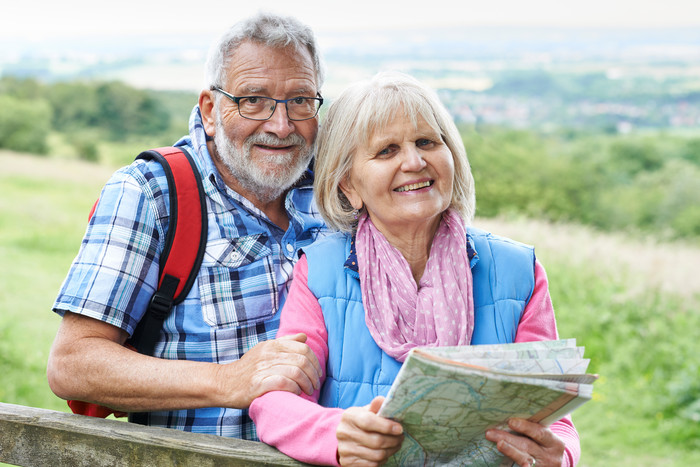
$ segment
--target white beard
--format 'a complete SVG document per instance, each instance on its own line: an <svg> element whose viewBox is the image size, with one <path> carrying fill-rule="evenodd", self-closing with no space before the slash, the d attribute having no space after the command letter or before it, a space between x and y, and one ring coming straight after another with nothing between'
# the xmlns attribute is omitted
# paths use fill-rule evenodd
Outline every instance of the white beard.
<svg viewBox="0 0 700 467"><path fill-rule="evenodd" d="M219 157L234 178L239 182L243 189L253 194L263 203L270 202L278 198L302 176L313 156L314 146L309 147L304 139L299 134L294 133L283 139L278 138L268 133L254 134L247 137L240 151L227 136L221 119L217 117L214 141ZM266 160L266 164L275 164L273 169L264 169L251 158L251 148L256 144L275 146L298 146L298 150Z"/></svg>

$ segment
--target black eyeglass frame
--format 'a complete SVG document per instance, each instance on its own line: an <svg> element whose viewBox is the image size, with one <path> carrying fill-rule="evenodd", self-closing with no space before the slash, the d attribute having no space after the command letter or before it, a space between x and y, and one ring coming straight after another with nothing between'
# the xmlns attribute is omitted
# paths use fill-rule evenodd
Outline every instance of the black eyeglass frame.
<svg viewBox="0 0 700 467"><path fill-rule="evenodd" d="M218 86L212 85L210 90L219 92L234 102L237 106L240 116L247 119L257 121L265 121L271 119L279 103L284 103L287 116L288 119L292 121L303 121L312 119L316 117L324 101L321 95L317 92L316 97L311 98L311 97L298 96L290 99L277 99L265 96L235 96L229 93ZM257 98L270 100L276 102L271 112L269 117L263 119L259 118L253 118L246 116L241 113L239 101L247 98ZM301 97L304 99L314 100L318 102L316 112L313 116L301 119L292 118L289 113L288 102L292 101Z"/></svg>

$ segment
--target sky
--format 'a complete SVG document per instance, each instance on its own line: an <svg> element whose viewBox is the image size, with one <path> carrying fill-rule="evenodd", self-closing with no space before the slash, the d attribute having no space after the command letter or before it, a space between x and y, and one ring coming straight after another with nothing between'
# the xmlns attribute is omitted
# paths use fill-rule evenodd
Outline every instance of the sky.
<svg viewBox="0 0 700 467"><path fill-rule="evenodd" d="M61 37L154 33L181 30L217 36L238 18L254 14L263 4L267 10L294 15L321 34L327 31L370 30L462 25L467 26L552 26L575 27L659 27L700 26L700 2L693 0L481 0L423 0L418 2L409 0L349 0L341 2L314 0L226 0L185 1L181 0L124 0L117 2L103 2L92 0L3 0L0 39L14 38L19 41L39 42Z"/></svg>
<svg viewBox="0 0 700 467"><path fill-rule="evenodd" d="M95 0L1 0L4 4L0 8L0 66L34 56L104 57L129 51L135 46L154 54L166 47L181 54L182 58L196 63L196 67L173 70L160 66L157 71L136 69L110 78L123 80L137 86L200 89L203 56L211 43L238 19L252 15L261 9L295 16L315 31L322 54L339 45L365 46L364 50L389 50L392 44L412 44L429 36L420 34L421 29L432 29L426 33L432 38L436 27L474 27L474 33L484 40L489 40L477 26L561 28L551 39L558 44L565 38L578 39L585 37L575 28L669 28L690 27L700 32L700 1L694 0L349 0L342 1L314 0L124 0L117 2L103 2ZM346 71L331 73L335 77L336 87L343 87Z"/></svg>

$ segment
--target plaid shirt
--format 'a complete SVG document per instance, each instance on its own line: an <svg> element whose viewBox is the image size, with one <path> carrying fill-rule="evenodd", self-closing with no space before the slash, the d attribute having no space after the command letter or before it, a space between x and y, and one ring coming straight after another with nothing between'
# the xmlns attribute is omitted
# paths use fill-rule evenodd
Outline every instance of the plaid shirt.
<svg viewBox="0 0 700 467"><path fill-rule="evenodd" d="M194 286L185 300L174 308L165 322L155 352L156 357L222 363L235 361L258 342L274 338L279 324L279 312L286 297L298 251L326 232L312 199L312 176L310 172L287 193L285 205L291 224L285 233L247 200L226 186L214 165L208 152L199 110L196 106L190 119L190 134L176 143L193 155L202 176L208 212L208 241L202 266ZM68 311L104 321L132 334L155 290L159 272L159 260L168 226L169 199L165 173L157 162L139 160L116 172L104 187L95 213L90 221L79 252L71 267L54 305L54 311L61 315ZM167 412L150 412L149 425L246 439L257 439L254 426L244 409L205 408Z"/></svg>

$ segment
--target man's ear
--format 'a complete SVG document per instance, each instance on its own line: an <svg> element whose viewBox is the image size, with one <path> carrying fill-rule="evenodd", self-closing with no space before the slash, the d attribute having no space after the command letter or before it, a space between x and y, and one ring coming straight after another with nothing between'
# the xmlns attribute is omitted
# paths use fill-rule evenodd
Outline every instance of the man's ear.
<svg viewBox="0 0 700 467"><path fill-rule="evenodd" d="M214 137L216 132L216 117L214 107L214 100L213 91L205 89L200 92L198 104L202 115L203 126L206 134L211 137Z"/></svg>
<svg viewBox="0 0 700 467"><path fill-rule="evenodd" d="M364 204L359 194L355 189L350 179L349 174L340 182L339 186L341 190L355 210L362 210Z"/></svg>

